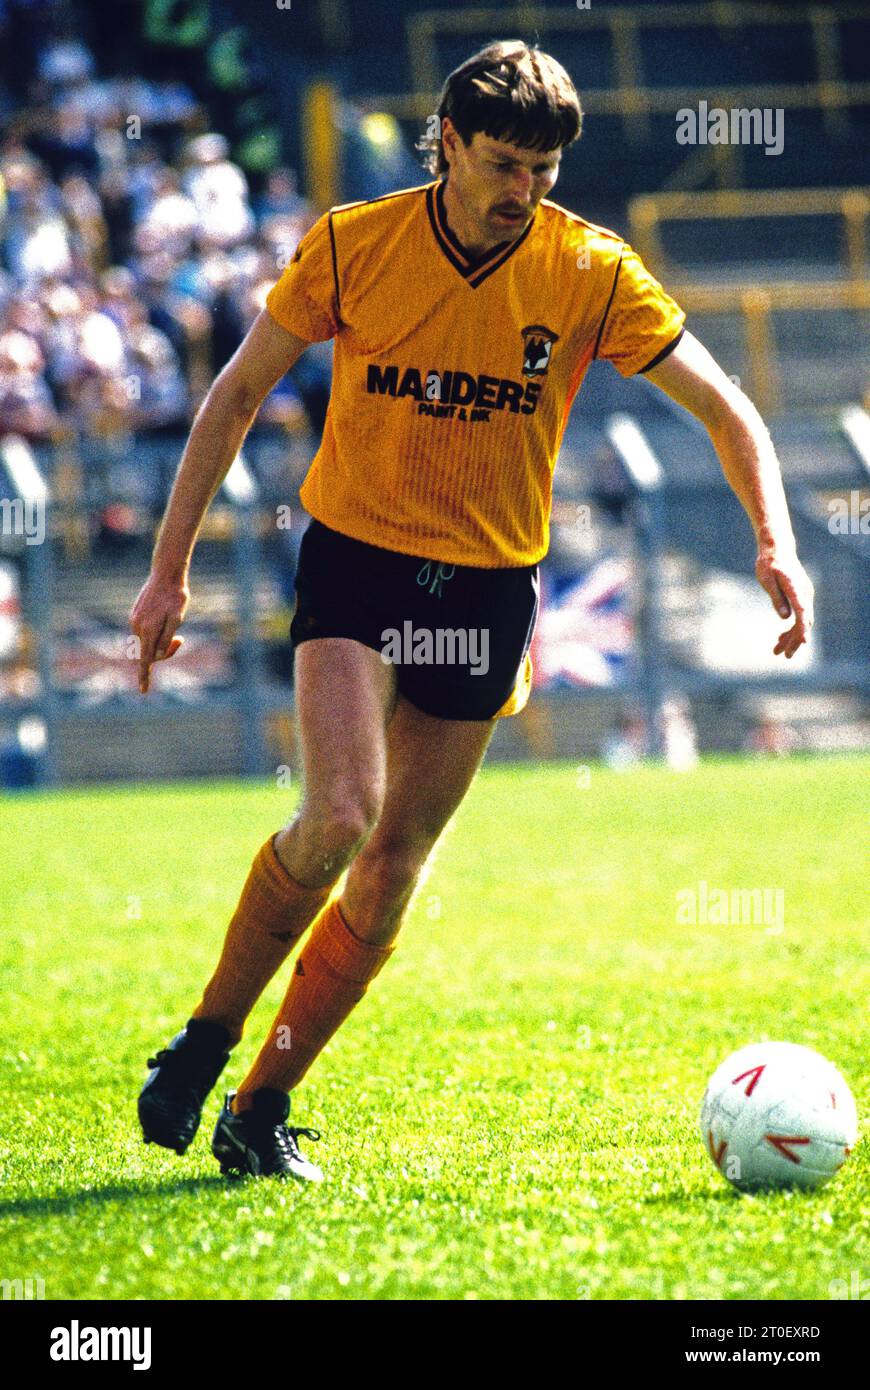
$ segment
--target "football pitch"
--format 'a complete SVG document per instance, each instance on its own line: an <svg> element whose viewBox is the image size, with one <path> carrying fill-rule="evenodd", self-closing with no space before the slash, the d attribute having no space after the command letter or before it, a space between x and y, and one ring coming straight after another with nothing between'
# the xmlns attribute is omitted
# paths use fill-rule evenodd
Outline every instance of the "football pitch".
<svg viewBox="0 0 870 1390"><path fill-rule="evenodd" d="M650 767L620 774L565 765L485 768L445 837L388 965L295 1095L291 1122L320 1129L322 1143L302 1143L327 1173L322 1187L222 1179L208 1148L220 1093L211 1095L196 1142L182 1159L141 1141L135 1104L147 1060L186 1020L210 972L254 853L290 815L297 793L270 783L231 782L25 795L0 803L4 866L0 1278L42 1279L46 1299L828 1299L868 1278L866 1139L828 1188L741 1198L712 1167L696 1124L706 1078L731 1050L762 1037L809 1044L837 1063L852 1088L865 1126L870 1092L865 1066L867 998L866 795L870 758L839 757L776 762L712 760L687 775ZM278 1005L289 972L287 965L260 1002L221 1084L237 1085ZM718 921L715 889L728 890L732 920Z"/></svg>

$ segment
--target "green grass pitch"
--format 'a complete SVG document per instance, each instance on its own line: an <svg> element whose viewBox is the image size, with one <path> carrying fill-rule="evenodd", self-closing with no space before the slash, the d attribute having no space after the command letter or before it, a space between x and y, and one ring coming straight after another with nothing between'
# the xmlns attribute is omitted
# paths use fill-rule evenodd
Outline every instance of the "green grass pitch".
<svg viewBox="0 0 870 1390"><path fill-rule="evenodd" d="M863 1072L867 994L865 795L870 759L836 757L779 764L717 760L681 776L656 767L617 775L593 766L587 787L574 766L491 768L481 774L443 842L391 961L296 1094L293 1118L323 1130L323 1143L309 1146L328 1174L321 1188L222 1179L208 1149L219 1097L212 1095L196 1142L184 1158L142 1144L134 1107L146 1060L186 1019L210 970L254 852L291 814L295 793L264 782L96 790L9 798L0 804L4 865L0 1277L43 1279L47 1299L442 1299L826 1299L870 1270L861 1213L868 1169L866 1140L827 1189L739 1198L712 1168L696 1129L705 1078L732 1048L764 1036L813 1045L841 1067L866 1118L870 1086ZM729 888L783 887L784 928L680 924L676 894L701 882ZM262 998L225 1080L236 1085L283 993L287 967Z"/></svg>

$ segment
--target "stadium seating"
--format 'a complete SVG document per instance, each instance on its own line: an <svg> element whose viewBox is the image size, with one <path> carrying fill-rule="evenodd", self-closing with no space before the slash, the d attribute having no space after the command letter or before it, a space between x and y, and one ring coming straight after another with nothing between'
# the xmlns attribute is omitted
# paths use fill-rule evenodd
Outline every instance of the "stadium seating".
<svg viewBox="0 0 870 1390"><path fill-rule="evenodd" d="M88 631L92 656L101 631L122 632L194 407L239 340L287 252L320 209L279 162L307 171L303 97L312 73L328 74L340 94L338 201L427 178L412 152L445 73L496 34L524 33L524 10L407 0L400 25L390 0L294 8L292 24L233 0L182 36L179 15L161 0L125 5L101 28L89 6L46 1L41 29L26 7L7 6L21 62L0 69L0 435L22 435L53 495L55 636ZM534 6L534 31L575 76L587 114L583 139L564 159L556 200L626 235L689 313L689 326L764 410L779 452L801 543L820 590L815 667L794 678L788 721L818 740L820 700L849 740L863 737L867 689L855 673L870 657L867 535L832 540L826 513L831 497L866 494L867 466L842 426L844 409L868 402L866 244L870 205L863 179L870 96L865 70L870 24L861 6L657 4ZM638 424L663 471L662 620L669 676L691 692L701 745L740 746L764 699L775 700L766 674L750 690L707 662L702 612L709 605L726 621L741 581L751 585L752 539L703 430L642 379L625 383L610 367L593 364L569 421L555 483L553 546L547 570L554 596L602 566L635 564L635 500L608 438L609 421L626 413ZM316 443L329 383L329 352L310 354L268 402L245 450L260 492L262 711L276 719L286 704L286 622L301 515L295 492ZM150 725L152 775L168 764L188 772L241 767L246 725L222 688L206 644L186 710L168 715L171 745ZM237 508L227 497L214 503L198 549L196 614L226 655L238 642ZM757 146L682 146L675 140L675 109L700 103L784 108L786 140L775 158ZM58 737L60 776L131 775L122 753L127 706L104 710L103 762L95 767L94 725L71 714L82 693L71 686L63 695L71 716ZM564 753L581 746L563 698L587 695L585 756L594 755L626 695L553 688L553 719L527 731L529 744ZM375 167L360 132L365 111L398 120L405 147L393 165ZM216 247L197 216L195 183L219 168L223 227L235 220L239 235ZM24 651L33 658L33 576L40 566L16 536L0 535L0 557L16 566L25 600ZM613 664L608 622L581 592L582 621L603 634L598 655ZM499 730L493 756L508 756L526 736L520 720ZM143 112L143 139L116 138L122 112ZM294 509L293 531L276 539L272 517L280 501ZM0 735L7 735L24 706L0 697ZM24 690L20 670L0 661L0 678ZM580 506L589 517L581 534L573 523ZM0 501L11 488L0 468Z"/></svg>

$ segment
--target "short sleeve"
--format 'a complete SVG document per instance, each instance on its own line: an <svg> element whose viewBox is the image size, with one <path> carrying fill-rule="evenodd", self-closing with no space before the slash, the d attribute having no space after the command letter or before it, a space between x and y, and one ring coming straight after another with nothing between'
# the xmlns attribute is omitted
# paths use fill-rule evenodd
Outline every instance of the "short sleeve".
<svg viewBox="0 0 870 1390"><path fill-rule="evenodd" d="M625 243L622 251L609 304L605 314L595 356L611 362L623 377L630 376L654 366L682 336L686 314L649 272L635 251Z"/></svg>
<svg viewBox="0 0 870 1390"><path fill-rule="evenodd" d="M266 306L270 314L280 326L307 342L323 341L335 336L340 328L337 283L337 270L328 212L320 218L301 240L293 257L267 295Z"/></svg>

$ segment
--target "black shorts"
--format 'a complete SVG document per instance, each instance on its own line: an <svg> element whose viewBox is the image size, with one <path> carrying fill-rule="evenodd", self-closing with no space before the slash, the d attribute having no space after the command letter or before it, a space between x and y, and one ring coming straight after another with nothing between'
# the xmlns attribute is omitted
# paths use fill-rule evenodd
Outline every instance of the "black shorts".
<svg viewBox="0 0 870 1390"><path fill-rule="evenodd" d="M313 519L302 538L296 580L296 607L291 627L293 647L316 638L350 638L379 652L386 663L395 665L399 692L424 713L451 720L490 720L500 713L522 680L538 610L538 566L498 569L449 565L384 549L344 536Z"/></svg>

